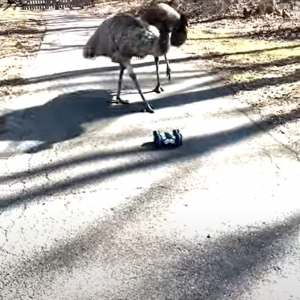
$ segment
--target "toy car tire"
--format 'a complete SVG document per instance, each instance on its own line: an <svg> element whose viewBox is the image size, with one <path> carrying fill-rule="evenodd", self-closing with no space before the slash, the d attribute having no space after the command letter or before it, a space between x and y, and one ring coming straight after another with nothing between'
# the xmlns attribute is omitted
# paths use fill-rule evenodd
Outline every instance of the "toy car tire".
<svg viewBox="0 0 300 300"><path fill-rule="evenodd" d="M182 145L182 136L179 130L177 129L175 130L173 130L173 134L175 137L176 141L176 145L178 146Z"/></svg>
<svg viewBox="0 0 300 300"><path fill-rule="evenodd" d="M177 146L181 146L183 144L182 139L181 133L180 136L179 134L176 140L176 142Z"/></svg>
<svg viewBox="0 0 300 300"><path fill-rule="evenodd" d="M161 147L162 143L162 139L160 135L160 132L159 131L155 131L153 132L154 138L154 142L157 147Z"/></svg>

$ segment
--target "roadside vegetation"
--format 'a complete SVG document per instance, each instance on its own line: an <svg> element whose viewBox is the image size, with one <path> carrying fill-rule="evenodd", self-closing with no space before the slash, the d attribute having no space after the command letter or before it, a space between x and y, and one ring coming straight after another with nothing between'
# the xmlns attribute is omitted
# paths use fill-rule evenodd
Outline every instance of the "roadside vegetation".
<svg viewBox="0 0 300 300"><path fill-rule="evenodd" d="M33 67L32 63L35 56L40 47L45 30L45 27L42 21L41 12L37 11L22 11L19 7L2 5L0 12L0 71L1 75L0 84L0 96L2 102L22 92L21 88L15 83L19 82L24 76L29 69ZM10 85L6 83L10 81Z"/></svg>

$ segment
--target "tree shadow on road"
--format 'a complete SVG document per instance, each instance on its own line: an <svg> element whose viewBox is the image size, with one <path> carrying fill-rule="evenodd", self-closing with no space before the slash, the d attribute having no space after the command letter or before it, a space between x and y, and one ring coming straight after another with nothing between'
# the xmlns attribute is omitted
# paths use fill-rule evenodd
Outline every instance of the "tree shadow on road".
<svg viewBox="0 0 300 300"><path fill-rule="evenodd" d="M158 281L154 274L149 278L145 278L144 284L153 290L163 290L166 295L172 294L174 286L181 286L182 288L177 290L176 295L179 299L240 299L244 293L249 293L255 285L263 279L266 274L279 270L277 263L288 253L292 252L288 247L290 241L297 235L300 222L300 217L298 213L273 225L265 225L261 224L261 228L248 232L225 234L221 237L201 243L190 243L190 245L183 248L180 254L175 256L176 251L170 246L170 251L177 259L166 266L166 278ZM166 260L162 256L161 261Z"/></svg>
<svg viewBox="0 0 300 300"><path fill-rule="evenodd" d="M287 251L285 247L299 226L299 214L272 226L266 225L254 232L245 232L233 234L226 234L221 237L209 239L205 243L201 237L193 242L182 245L182 241L155 238L156 247L151 248L148 244L151 240L138 238L139 246L147 249L149 265L142 262L140 257L128 255L132 252L131 241L125 240L121 246L121 250L114 246L121 241L116 238L129 228L134 220L148 220L150 208L153 214L160 216L172 202L172 197L165 197L168 193L162 193L155 188L140 195L113 210L113 213L98 221L96 225L91 227L66 242L59 242L47 252L37 255L18 266L9 274L7 278L30 274L34 276L36 272L49 272L61 270L72 270L74 266L83 262L92 262L95 252L105 249L102 259L109 262L109 256L117 253L117 257L130 261L134 264L141 267L139 271L144 284L139 287L132 285L131 292L144 295L147 290L146 299L157 295L158 299L162 294L166 297L170 296L175 291L183 299L196 299L200 298L219 299L237 299L268 272L276 267L277 260ZM106 170L92 170L88 173L71 177L47 186L37 186L19 195L14 195L7 197L1 197L0 204L3 209L24 203L29 203L37 199L93 183L118 175L122 175L180 161L190 160L222 147L233 144L262 132L260 126L266 126L270 129L276 127L271 118L263 122L247 124L237 128L203 136L199 136L186 139L183 147L174 151L162 152L154 156L145 156L142 161L133 161L126 165L113 167ZM133 157L143 152L148 151L140 147L134 147L130 149L111 152L100 152L92 155L88 154L73 157L68 161L57 162L26 172L13 174L0 178L1 183L13 179L20 181L53 172L57 172L67 167L114 158L129 156ZM171 181L167 175L160 183L163 187L167 184L175 185L181 176L174 176ZM155 266L156 273L148 272L145 267ZM164 274L163 278L158 279L157 273ZM118 273L122 275L122 264ZM43 279L40 275L36 277Z"/></svg>
<svg viewBox="0 0 300 300"><path fill-rule="evenodd" d="M23 149L24 152L37 152L60 142L72 139L79 136L84 132L83 125L91 122L104 120L108 121L121 116L135 112L139 112L143 106L142 102L131 103L128 105L112 105L112 94L105 90L82 90L75 92L61 95L43 105L10 112L3 115L0 119L1 123L4 124L4 131L0 136L0 141L38 141L37 146L31 147ZM221 97L230 96L233 92L226 86L213 86L209 88L197 90L202 87L203 83L201 81L199 85L193 86L196 90L189 92L182 90L175 94L163 96L152 101L155 110L172 107L178 107L184 105L205 101ZM294 110L289 113L270 117L274 121L279 119L289 121L299 118L299 111ZM268 84L272 85L271 79L268 79ZM264 86L263 80L258 80ZM284 80L289 81L288 75ZM266 120L261 124L267 124ZM266 125L267 130L270 125Z"/></svg>
<svg viewBox="0 0 300 300"><path fill-rule="evenodd" d="M112 105L112 97L115 93L115 90L110 92L107 90L96 90L80 90L76 92L62 94L43 105L31 107L6 113L0 117L1 124L4 124L4 131L0 136L0 141L39 141L33 148L28 144L29 149L24 149L26 153L27 151L36 152L51 147L51 145L77 137L83 133L83 129L82 125L93 121L110 120L128 114L135 112L140 112L144 105L141 101L127 105ZM175 95L165 96L153 101L155 109L178 106L216 97L227 94L226 89L205 89L207 90L192 92L184 92L182 91ZM107 79L106 88L110 85L115 88L116 83L107 75L101 73L103 83ZM139 83L144 86L149 84L149 75L140 73ZM173 83L195 76L194 73L188 76L184 74L173 78ZM128 83L132 89L132 93L138 94L131 81ZM128 88L123 86L122 95L128 94ZM198 84L197 89L208 83L205 81ZM144 90L144 94L152 93L151 87L148 92ZM59 83L56 88L61 88L63 83ZM83 83L73 83L77 87ZM71 83L67 82L66 86Z"/></svg>
<svg viewBox="0 0 300 300"><path fill-rule="evenodd" d="M105 179L115 176L122 175L132 172L143 170L161 165L182 161L186 161L216 150L216 149L237 143L252 136L259 134L263 129L268 130L272 129L278 126L278 122L274 122L272 115L271 117L258 123L252 123L221 132L203 136L198 136L184 139L184 146L176 149L175 151L165 151L159 152L155 155L146 155L142 161L134 161L130 164L120 165L108 169L94 171L60 181L46 187L36 187L22 194L22 196L16 195L11 195L0 199L0 207L9 207L13 205L30 202L44 195L58 193L71 189L76 186L77 188L91 183L100 182ZM88 162L105 160L109 158L130 157L143 153L148 152L153 150L139 146L129 149L110 152L103 152L91 155L78 157L74 157L66 162L59 162L26 172L17 173L10 176L4 176L0 178L3 183L13 179L24 179L30 176L38 176L46 172L56 171L74 165L82 164ZM75 128L70 128L69 132L75 132L80 129L78 118L74 124ZM297 118L300 116L290 112L291 116ZM285 120L289 116L285 114ZM122 106L120 109L123 112ZM96 116L99 113L95 112ZM85 117L84 121L88 120ZM59 135L60 139L63 136Z"/></svg>
<svg viewBox="0 0 300 300"><path fill-rule="evenodd" d="M81 78L87 76L100 76L100 74L105 74L102 76L105 76L107 72L119 71L119 65L105 67L70 71L28 78L21 78L2 80L1 82L1 86L25 86L45 82L49 82L59 80ZM246 80L236 83L230 83L224 86L228 91L231 90L231 94L238 90L256 90L260 88L282 84L298 82L299 76L299 71L297 68L294 72L286 75L273 77L255 79L251 80ZM293 57L286 59L280 59L265 63L252 63L241 66L225 65L218 69L212 70L207 74L209 75L216 74L221 71L237 71L242 72L254 69L261 70L266 67L273 66L291 65L297 62L300 59L297 57ZM211 59L213 54L206 56L191 56L173 59L168 60L171 64L176 63L182 63L191 61L195 61L199 59ZM138 73L137 69L142 67L153 66L154 69L154 61L149 61L147 62L134 62L133 67ZM203 69L198 69L191 72L203 72ZM166 61L161 60L159 65L164 65ZM182 79L188 78L187 76L183 76ZM190 69L185 72L190 72ZM226 55L232 55L231 54L224 54Z"/></svg>
<svg viewBox="0 0 300 300"><path fill-rule="evenodd" d="M38 76L37 77L25 78L7 79L1 81L1 86L23 86L45 82L55 81L57 80L66 79L70 80L71 79L80 78L86 76L96 76L101 73L104 74L108 72L119 71L120 69L119 64L113 64L115 65L105 67L84 69L63 72L46 75ZM154 60L144 62L139 62L133 61L133 69L135 70L138 68L153 66L153 75L155 71L155 67ZM192 56L188 57L173 59L169 59L170 63L177 63L196 60L197 58ZM164 65L166 64L165 60L160 60L160 65ZM52 49L48 50L52 52Z"/></svg>
<svg viewBox="0 0 300 300"><path fill-rule="evenodd" d="M25 152L36 152L49 147L54 144L74 138L84 133L83 124L99 120L115 118L141 109L140 104L120 105L113 105L111 96L106 90L85 90L67 94L63 94L57 97L43 105L31 107L25 109L9 112L1 117L1 123L4 124L4 131L0 136L0 141L38 141L37 147L25 149Z"/></svg>
<svg viewBox="0 0 300 300"><path fill-rule="evenodd" d="M115 208L111 214L107 214L105 218L97 221L95 225L88 227L84 232L80 231L77 235L66 241L58 241L50 250L44 251L30 259L23 262L7 275L7 279L12 278L16 274L21 277L29 274L42 280L44 275L53 272L71 272L79 270L78 265L82 268L89 268L89 263L107 266L105 277L110 278L109 271L114 272L119 284L114 291L114 295L121 299L124 294L120 294L126 281L128 292L148 299L152 298L161 299L163 294L164 299L240 299L241 295L250 291L253 286L263 279L266 274L278 269L276 264L287 254L293 251L289 247L290 242L298 232L300 221L300 214L295 214L290 217L272 224L260 224L259 227L251 230L240 227L239 232L227 233L205 240L200 232L191 240L180 240L180 233L174 232L172 237L167 235L163 237L149 233L146 237L137 233L130 238L120 239L121 236L128 234L128 228L132 229L133 223L141 221L152 225L151 214L156 215L157 222L162 218L168 218L167 211L173 200L155 189L150 192L148 190L122 205ZM147 255L147 259L139 252L138 256L134 251L137 244ZM140 276L143 284L135 285L134 276ZM134 268L129 268L125 263L118 264L116 258L120 261L129 261ZM161 184L168 182L171 178L166 178ZM175 175L172 184L179 180ZM85 288L93 291L92 285ZM121 276L127 275L126 280ZM10 280L12 285L15 280ZM105 293L105 288L100 292Z"/></svg>

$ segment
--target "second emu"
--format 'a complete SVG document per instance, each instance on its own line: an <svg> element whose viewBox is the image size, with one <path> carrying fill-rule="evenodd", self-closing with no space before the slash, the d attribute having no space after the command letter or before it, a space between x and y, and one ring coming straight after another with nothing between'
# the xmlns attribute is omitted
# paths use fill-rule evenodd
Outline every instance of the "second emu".
<svg viewBox="0 0 300 300"><path fill-rule="evenodd" d="M161 21L159 29L131 15L122 13L114 16L102 22L91 37L89 39L83 49L83 57L89 59L95 58L98 56L103 56L110 57L112 62L119 63L120 69L117 93L116 97L118 102L123 104L128 103L128 101L122 100L120 96L121 91L123 74L125 69L127 69L128 73L146 106L146 111L152 113L154 112L152 105L146 100L142 92L138 81L131 64L132 57L139 57L141 58L150 55L157 57L164 55L168 52L170 45L170 39L166 22Z"/></svg>
<svg viewBox="0 0 300 300"><path fill-rule="evenodd" d="M172 46L179 47L184 44L187 38L187 29L188 23L186 15L182 13L181 14L169 5L165 3L159 3L151 6L143 12L141 14L140 18L149 24L153 25L160 30L166 26L169 33L171 33L171 39L170 41ZM159 55L154 57L156 68L157 84L154 90L155 92L160 93L163 89L160 84L159 69ZM164 56L167 65L166 72L169 82L171 79L171 71L167 57L167 53L165 53Z"/></svg>

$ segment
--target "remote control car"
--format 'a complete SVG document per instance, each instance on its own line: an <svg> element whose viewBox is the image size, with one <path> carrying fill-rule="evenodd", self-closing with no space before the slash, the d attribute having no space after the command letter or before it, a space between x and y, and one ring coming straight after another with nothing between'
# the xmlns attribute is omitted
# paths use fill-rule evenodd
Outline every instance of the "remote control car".
<svg viewBox="0 0 300 300"><path fill-rule="evenodd" d="M168 146L178 146L182 145L182 136L178 129L177 130L173 130L171 134L167 132L163 132L155 131L153 132L154 138L154 142L157 148L160 148Z"/></svg>

